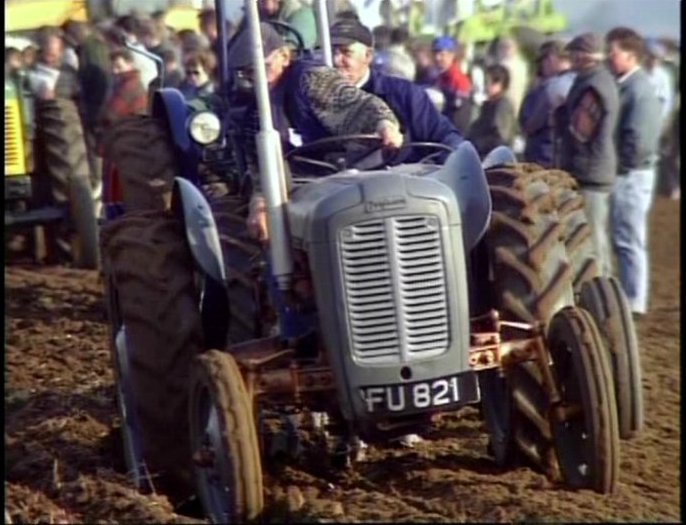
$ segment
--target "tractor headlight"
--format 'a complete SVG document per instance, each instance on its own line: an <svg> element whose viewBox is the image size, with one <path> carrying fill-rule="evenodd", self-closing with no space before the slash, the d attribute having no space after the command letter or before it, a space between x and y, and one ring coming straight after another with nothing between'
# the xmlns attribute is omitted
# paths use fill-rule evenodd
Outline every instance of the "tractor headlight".
<svg viewBox="0 0 686 525"><path fill-rule="evenodd" d="M202 145L206 145L215 141L220 137L221 131L221 123L218 117L214 113L207 111L200 112L192 116L189 123L189 132L192 139Z"/></svg>

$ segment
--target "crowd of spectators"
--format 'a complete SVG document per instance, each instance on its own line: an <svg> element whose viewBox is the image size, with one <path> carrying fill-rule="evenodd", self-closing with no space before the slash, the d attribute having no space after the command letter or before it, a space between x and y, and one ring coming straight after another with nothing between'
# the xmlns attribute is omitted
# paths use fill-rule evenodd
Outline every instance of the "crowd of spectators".
<svg viewBox="0 0 686 525"><path fill-rule="evenodd" d="M676 200L680 197L679 166L672 160L677 157L679 128L675 110L679 105L677 77L665 67L666 46L656 39L645 39L629 28L616 28L605 36L582 34L568 42L550 38L537 49L532 63L526 60L516 39L503 36L482 49L463 44L450 36L439 36L431 40L411 38L406 28L379 26L358 40L367 49L358 56L338 57L340 70L360 64L407 81L424 90L435 107L483 156L499 144L512 147L522 160L568 170L579 182L585 201L602 272L611 273L612 246L617 259L618 273L634 312L641 314L647 310L646 222L654 190L657 165L663 170L667 195ZM164 64L163 86L176 88L189 100L206 97L216 91L218 43L215 12L209 9L199 12L199 31L175 30L165 24L164 11L147 16L128 15L94 24L70 21L59 27L43 27L37 33L34 44L21 49L5 48L6 75L16 78L37 100L73 98L80 107L89 150L96 151L103 132L120 118L147 112L150 92L161 85L159 64ZM314 48L317 40L315 17L310 4L295 0L259 0L262 19L288 23L297 29L305 48ZM244 20L233 26L226 22L229 38L246 26ZM282 37L293 45L300 43L294 34L284 31ZM336 13L332 26L350 14ZM349 78L354 85L362 80Z"/></svg>

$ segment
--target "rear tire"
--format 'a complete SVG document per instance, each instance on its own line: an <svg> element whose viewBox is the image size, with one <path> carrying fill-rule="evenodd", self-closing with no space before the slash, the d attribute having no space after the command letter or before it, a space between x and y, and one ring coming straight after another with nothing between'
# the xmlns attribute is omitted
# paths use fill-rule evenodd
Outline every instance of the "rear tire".
<svg viewBox="0 0 686 525"><path fill-rule="evenodd" d="M240 197L226 196L215 200L210 203L217 226L226 269L229 304L229 319L228 342L233 344L264 336L264 329L269 323L268 315L261 306L267 300L265 296L266 290L262 283L264 275L262 263L262 247L248 235L246 225L247 205Z"/></svg>
<svg viewBox="0 0 686 525"><path fill-rule="evenodd" d="M560 405L574 411L564 418L554 417L552 427L560 470L567 485L579 489L591 489L603 494L614 492L619 474L619 431L611 369L600 335L590 314L581 308L567 307L557 313L549 325L547 340L553 373L561 396Z"/></svg>
<svg viewBox="0 0 686 525"><path fill-rule="evenodd" d="M148 116L135 116L118 121L108 132L104 142L105 156L109 164L115 168L123 195L124 208L127 212L136 211L163 210L168 208L174 179L178 171L178 164L167 126L162 120Z"/></svg>
<svg viewBox="0 0 686 525"><path fill-rule="evenodd" d="M613 277L597 277L582 286L579 296L578 305L588 311L595 321L600 333L610 362L614 382L621 439L630 440L643 428L644 414L640 358L637 337L630 308L619 283Z"/></svg>
<svg viewBox="0 0 686 525"><path fill-rule="evenodd" d="M55 205L64 207L69 213L67 223L49 227L51 231L48 235L49 250L60 259L68 259L80 268L96 269L99 263L98 229L93 192L90 179L90 170L83 130L77 108L73 101L65 99L41 101L37 108L37 137L38 199L40 205Z"/></svg>
<svg viewBox="0 0 686 525"><path fill-rule="evenodd" d="M493 269L493 286L495 303L503 319L529 323L541 322L545 326L557 310L566 305L573 304L571 274L551 189L538 171L527 172L517 166L494 168L486 172L493 202L493 214L487 238ZM506 371L506 378L497 377L496 372L479 374L485 420L491 439L491 447L497 463L501 465L512 464L518 457L520 450L530 460L554 477L556 468L551 431L547 416L548 400L537 364L533 362L523 362Z"/></svg>
<svg viewBox="0 0 686 525"><path fill-rule="evenodd" d="M194 470L199 495L207 517L214 523L233 523L256 519L261 515L264 507L262 474L259 443L257 436L251 400L245 387L244 380L233 356L217 350L209 350L195 360L191 374L190 403L190 437L191 449L195 464Z"/></svg>
<svg viewBox="0 0 686 525"><path fill-rule="evenodd" d="M140 431L143 457L156 485L176 501L192 496L192 468L190 454L188 422L188 382L192 359L202 350L202 334L199 310L199 299L194 282L193 265L183 229L178 221L163 211L127 214L103 227L103 252L106 262L105 266L116 289L121 320L125 328L131 392L130 410L134 410Z"/></svg>

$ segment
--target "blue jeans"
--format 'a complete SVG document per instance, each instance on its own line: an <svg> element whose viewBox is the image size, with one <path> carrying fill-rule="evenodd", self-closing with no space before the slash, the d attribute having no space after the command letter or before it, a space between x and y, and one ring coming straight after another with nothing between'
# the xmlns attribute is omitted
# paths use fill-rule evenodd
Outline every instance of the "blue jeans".
<svg viewBox="0 0 686 525"><path fill-rule="evenodd" d="M647 248L648 213L652 205L656 171L652 168L632 171L625 175L618 176L611 197L611 224L612 238L618 265L620 281L633 313L647 313L649 289L649 258Z"/></svg>
<svg viewBox="0 0 686 525"><path fill-rule="evenodd" d="M604 276L608 276L612 275L611 257L611 249L609 235L609 219L610 193L602 191L589 190L582 187L580 191L584 198L585 206L585 211L591 230L592 240L600 274Z"/></svg>

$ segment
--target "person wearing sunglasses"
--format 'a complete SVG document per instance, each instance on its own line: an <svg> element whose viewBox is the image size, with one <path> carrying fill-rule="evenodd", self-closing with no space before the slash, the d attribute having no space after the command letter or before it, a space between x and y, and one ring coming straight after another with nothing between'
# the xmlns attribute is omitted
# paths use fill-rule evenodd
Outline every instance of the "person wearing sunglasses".
<svg viewBox="0 0 686 525"><path fill-rule="evenodd" d="M211 75L215 64L215 59L213 54L207 51L189 53L184 60L184 70L185 78L179 88L181 92L188 101L199 98L203 98L213 93L215 88Z"/></svg>

